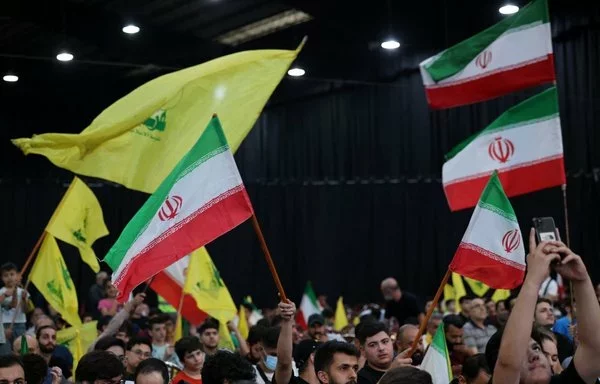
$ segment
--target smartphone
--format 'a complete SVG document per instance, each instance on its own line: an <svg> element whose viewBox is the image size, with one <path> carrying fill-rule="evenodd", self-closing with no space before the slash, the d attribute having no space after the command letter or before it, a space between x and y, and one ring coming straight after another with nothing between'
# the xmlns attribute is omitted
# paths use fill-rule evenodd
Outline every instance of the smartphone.
<svg viewBox="0 0 600 384"><path fill-rule="evenodd" d="M542 217L540 218L533 218L533 225L535 229L538 243L545 241L557 241L557 233L555 223L553 217Z"/></svg>

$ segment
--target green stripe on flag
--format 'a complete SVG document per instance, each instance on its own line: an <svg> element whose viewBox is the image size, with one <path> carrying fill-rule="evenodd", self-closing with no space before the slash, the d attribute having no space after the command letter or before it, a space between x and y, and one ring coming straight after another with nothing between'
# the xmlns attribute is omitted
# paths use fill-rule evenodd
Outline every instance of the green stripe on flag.
<svg viewBox="0 0 600 384"><path fill-rule="evenodd" d="M444 51L429 63L425 65L425 69L434 81L438 82L450 77L461 71L487 47L505 33L509 33L514 29L520 29L535 25L549 22L549 16L547 0L535 0L515 14L472 37L459 43L452 47Z"/></svg>
<svg viewBox="0 0 600 384"><path fill-rule="evenodd" d="M452 374L451 365L449 357L449 354L447 346L444 325L443 321L438 327L434 336L432 340L431 346L443 356L447 364L448 373L448 377L452 379Z"/></svg>
<svg viewBox="0 0 600 384"><path fill-rule="evenodd" d="M113 271L117 270L127 252L144 231L164 202L174 185L184 176L203 162L216 155L228 149L228 145L219 120L215 115L211 120L200 137L191 149L180 161L160 185L125 228L117 241L103 260L110 266Z"/></svg>
<svg viewBox="0 0 600 384"><path fill-rule="evenodd" d="M308 297L315 308L319 308L319 306L318 301L311 282L309 281L306 286L304 294Z"/></svg>
<svg viewBox="0 0 600 384"><path fill-rule="evenodd" d="M483 130L471 136L455 146L445 157L447 161L460 152L474 140L479 137L497 132L520 127L526 125L532 124L558 117L559 112L557 90L554 86L532 97L509 109Z"/></svg>
<svg viewBox="0 0 600 384"><path fill-rule="evenodd" d="M494 171L489 180L481 196L478 206L491 211L502 216L510 221L517 222L517 219L513 209L507 197L504 192L503 188L499 179L497 171Z"/></svg>

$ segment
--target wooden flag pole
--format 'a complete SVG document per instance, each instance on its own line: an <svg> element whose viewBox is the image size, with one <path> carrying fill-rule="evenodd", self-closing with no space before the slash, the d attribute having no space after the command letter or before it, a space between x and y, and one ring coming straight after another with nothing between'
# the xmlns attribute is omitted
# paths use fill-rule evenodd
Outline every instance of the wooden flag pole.
<svg viewBox="0 0 600 384"><path fill-rule="evenodd" d="M253 214L251 218L254 229L257 235L267 263L280 295L281 301L286 302L287 298L273 261L262 232L259 224L255 214Z"/></svg>
<svg viewBox="0 0 600 384"><path fill-rule="evenodd" d="M563 206L564 210L565 226L566 244L570 249L570 231L568 211L567 198L567 187L566 183L561 186L563 197ZM575 322L576 318L574 303L574 294L572 282L573 281L569 280L570 303L571 305L571 320L572 324Z"/></svg>
<svg viewBox="0 0 600 384"><path fill-rule="evenodd" d="M433 300L433 302L428 311L425 317L420 325L419 330L408 353L406 357L410 358L416 350L420 340L424 332L428 322L431 317L434 310L437 306L444 288L448 281L451 274L449 267L444 276Z"/></svg>

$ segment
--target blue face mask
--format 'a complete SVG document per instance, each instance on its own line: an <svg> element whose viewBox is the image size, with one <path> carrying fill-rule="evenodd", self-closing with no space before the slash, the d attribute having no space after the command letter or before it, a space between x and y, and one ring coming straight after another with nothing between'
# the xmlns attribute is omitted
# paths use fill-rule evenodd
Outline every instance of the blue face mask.
<svg viewBox="0 0 600 384"><path fill-rule="evenodd" d="M267 355L265 359L264 358L264 363L266 368L271 371L275 371L277 364L278 359L277 358L276 356Z"/></svg>

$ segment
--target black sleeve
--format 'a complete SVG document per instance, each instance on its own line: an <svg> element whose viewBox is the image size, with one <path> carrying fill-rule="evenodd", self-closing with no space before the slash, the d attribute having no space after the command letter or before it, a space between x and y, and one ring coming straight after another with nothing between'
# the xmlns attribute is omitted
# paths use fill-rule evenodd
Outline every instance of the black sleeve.
<svg viewBox="0 0 600 384"><path fill-rule="evenodd" d="M561 362L565 360L568 356L573 356L574 352L572 343L570 342L568 338L561 334L554 332L554 334L557 340L557 346L559 361Z"/></svg>
<svg viewBox="0 0 600 384"><path fill-rule="evenodd" d="M563 371L560 375L553 377L550 383L553 384L586 384L583 380L579 375L576 369L573 361L572 360L567 369Z"/></svg>

